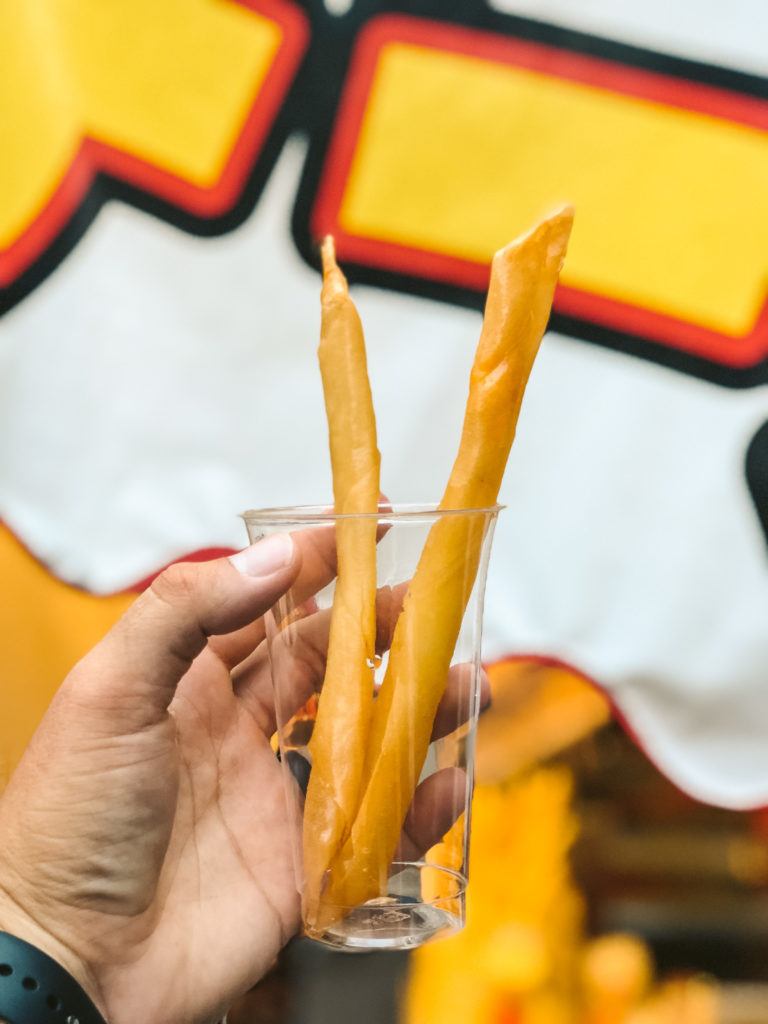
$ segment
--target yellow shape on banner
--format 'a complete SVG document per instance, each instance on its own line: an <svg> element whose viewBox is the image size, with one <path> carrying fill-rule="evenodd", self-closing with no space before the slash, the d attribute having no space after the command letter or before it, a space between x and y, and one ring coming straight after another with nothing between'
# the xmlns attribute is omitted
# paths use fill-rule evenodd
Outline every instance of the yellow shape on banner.
<svg viewBox="0 0 768 1024"><path fill-rule="evenodd" d="M493 700L492 711L480 716L476 757L476 774L480 783L498 783L522 773L584 739L608 723L612 716L608 699L596 686L567 667L518 659L491 665L489 671Z"/></svg>
<svg viewBox="0 0 768 1024"><path fill-rule="evenodd" d="M0 572L5 600L0 618L0 676L2 680L0 723L0 789L6 775L18 759L59 684L70 669L106 632L135 599L135 594L122 594L106 597L93 596L60 582L27 552L6 527L0 526Z"/></svg>
<svg viewBox="0 0 768 1024"><path fill-rule="evenodd" d="M215 184L279 47L284 33L278 24L237 3L206 0L132 0L128 3L93 0L27 0L0 5L0 123L4 127L0 165L0 248L14 241L51 197L73 159L84 135L104 142L203 188Z"/></svg>
<svg viewBox="0 0 768 1024"><path fill-rule="evenodd" d="M736 336L750 332L766 298L768 218L768 136L756 128L497 62L405 43L390 43L381 51L340 212L341 227L348 233L486 264L495 250L557 203L567 199L579 210L561 282Z"/></svg>

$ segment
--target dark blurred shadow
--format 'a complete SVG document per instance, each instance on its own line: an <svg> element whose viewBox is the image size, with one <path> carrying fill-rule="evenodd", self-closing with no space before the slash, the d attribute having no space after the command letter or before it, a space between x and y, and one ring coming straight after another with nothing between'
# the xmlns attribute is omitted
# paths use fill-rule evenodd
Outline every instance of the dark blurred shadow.
<svg viewBox="0 0 768 1024"><path fill-rule="evenodd" d="M404 984L408 953L383 953L347 954L338 953L307 940L296 940L287 947L275 969L244 999L233 1008L228 1017L228 1024L361 1024L396 1024L398 1000Z"/></svg>

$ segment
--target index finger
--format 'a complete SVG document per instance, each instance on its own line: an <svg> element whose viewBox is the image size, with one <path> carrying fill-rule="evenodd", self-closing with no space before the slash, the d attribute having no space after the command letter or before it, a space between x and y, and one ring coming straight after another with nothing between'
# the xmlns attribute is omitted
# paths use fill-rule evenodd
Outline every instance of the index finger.
<svg viewBox="0 0 768 1024"><path fill-rule="evenodd" d="M307 602L332 581L337 576L337 557L335 521L331 518L327 524L288 531L301 558L301 567L290 592L292 604L297 607ZM259 645L266 637L264 620L260 618L236 632L212 637L209 641L209 646L230 671L243 662ZM379 542L389 529L386 524L379 524L376 538ZM378 510L384 515L392 508L383 497Z"/></svg>
<svg viewBox="0 0 768 1024"><path fill-rule="evenodd" d="M291 532L291 537L301 559L301 567L291 590L292 603L296 607L307 601L334 579L336 574L336 554L335 531L332 522L326 525ZM233 633L215 635L209 638L208 646L230 671L247 659L265 639L266 632L264 618L260 617Z"/></svg>

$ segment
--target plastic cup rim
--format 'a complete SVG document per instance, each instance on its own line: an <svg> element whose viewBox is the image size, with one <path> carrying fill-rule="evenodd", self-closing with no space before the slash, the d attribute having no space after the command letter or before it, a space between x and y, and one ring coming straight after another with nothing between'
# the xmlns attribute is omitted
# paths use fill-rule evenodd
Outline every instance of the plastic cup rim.
<svg viewBox="0 0 768 1024"><path fill-rule="evenodd" d="M506 506L500 503L484 507L440 508L439 503L382 503L377 512L359 513L336 513L330 505L308 505L280 506L258 509L249 509L239 515L248 524L314 524L331 523L341 520L414 521L465 515L483 515L494 519Z"/></svg>

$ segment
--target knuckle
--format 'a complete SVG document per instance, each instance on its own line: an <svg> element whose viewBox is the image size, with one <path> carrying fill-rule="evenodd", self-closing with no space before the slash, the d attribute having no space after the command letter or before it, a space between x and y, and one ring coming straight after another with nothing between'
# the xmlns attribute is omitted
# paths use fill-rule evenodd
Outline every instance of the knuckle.
<svg viewBox="0 0 768 1024"><path fill-rule="evenodd" d="M194 597L197 587L198 571L196 566L192 563L175 563L167 568L155 578L150 589L154 596L164 603L174 606L188 603Z"/></svg>

